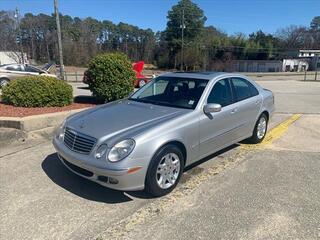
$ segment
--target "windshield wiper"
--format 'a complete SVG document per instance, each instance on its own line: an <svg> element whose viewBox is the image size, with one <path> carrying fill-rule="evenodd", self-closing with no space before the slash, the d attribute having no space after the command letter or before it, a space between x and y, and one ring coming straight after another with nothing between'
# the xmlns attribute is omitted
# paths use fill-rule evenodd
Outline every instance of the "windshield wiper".
<svg viewBox="0 0 320 240"><path fill-rule="evenodd" d="M127 100L130 100L138 102L148 103L158 105L167 105L166 103L158 101L152 100L141 99L135 98L130 98ZM169 106L169 103L168 104Z"/></svg>
<svg viewBox="0 0 320 240"><path fill-rule="evenodd" d="M146 103L152 103L153 105L154 101L147 100L134 98L129 98L128 100L139 102Z"/></svg>
<svg viewBox="0 0 320 240"><path fill-rule="evenodd" d="M175 105L168 102L164 102L151 100L140 99L130 98L127 100L130 100L138 102L147 103L157 105L171 107L175 108L192 109L191 107L187 107L183 106Z"/></svg>

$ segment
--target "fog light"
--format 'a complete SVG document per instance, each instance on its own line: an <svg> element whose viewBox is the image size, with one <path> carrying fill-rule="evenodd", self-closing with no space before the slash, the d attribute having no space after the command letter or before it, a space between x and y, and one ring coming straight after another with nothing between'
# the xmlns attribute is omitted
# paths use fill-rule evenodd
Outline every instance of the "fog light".
<svg viewBox="0 0 320 240"><path fill-rule="evenodd" d="M114 178L110 177L109 178L109 183L112 184L118 184L118 180Z"/></svg>
<svg viewBox="0 0 320 240"><path fill-rule="evenodd" d="M108 182L108 177L104 176L98 176L98 180L104 182L108 183L106 182Z"/></svg>

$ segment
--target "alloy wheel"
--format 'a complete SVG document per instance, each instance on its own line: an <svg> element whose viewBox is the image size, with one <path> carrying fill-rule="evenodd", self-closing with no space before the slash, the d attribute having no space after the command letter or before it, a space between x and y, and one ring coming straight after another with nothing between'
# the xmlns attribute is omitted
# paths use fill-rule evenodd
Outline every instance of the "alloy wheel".
<svg viewBox="0 0 320 240"><path fill-rule="evenodd" d="M179 176L181 166L179 156L174 153L169 153L162 157L162 158L158 165L156 175L156 179L158 186L162 189L167 189L174 185L177 180Z"/></svg>
<svg viewBox="0 0 320 240"><path fill-rule="evenodd" d="M3 79L4 80L0 80L0 86L2 87L6 86L9 82L7 80Z"/></svg>
<svg viewBox="0 0 320 240"><path fill-rule="evenodd" d="M259 120L259 122L257 128L257 136L260 140L261 139L265 136L266 131L267 123L266 119L263 117L262 116Z"/></svg>

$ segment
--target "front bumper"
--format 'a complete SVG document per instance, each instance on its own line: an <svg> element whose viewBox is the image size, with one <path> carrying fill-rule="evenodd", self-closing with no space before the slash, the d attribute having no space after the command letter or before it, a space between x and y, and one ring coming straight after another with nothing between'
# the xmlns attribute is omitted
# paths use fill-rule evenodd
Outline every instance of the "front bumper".
<svg viewBox="0 0 320 240"><path fill-rule="evenodd" d="M105 166L101 163L102 159L99 164L95 164L96 159L92 159L93 157L89 155L85 155L74 152L65 146L63 142L55 138L53 140L53 144L57 152L58 156L61 161L69 170L78 175L85 178L95 182L106 187L117 190L126 191L131 191L140 190L144 189L144 185L146 174L146 167L142 167L141 169L137 171L132 173L128 173L130 166L126 168L112 168Z"/></svg>

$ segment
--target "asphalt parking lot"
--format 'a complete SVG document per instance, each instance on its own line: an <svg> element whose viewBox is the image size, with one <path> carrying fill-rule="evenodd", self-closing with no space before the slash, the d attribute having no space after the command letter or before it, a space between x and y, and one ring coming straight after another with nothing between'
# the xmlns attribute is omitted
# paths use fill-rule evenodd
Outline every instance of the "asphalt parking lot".
<svg viewBox="0 0 320 240"><path fill-rule="evenodd" d="M0 239L7 239L320 239L320 125L320 82L282 81L265 81L258 82L275 93L276 103L276 113L270 123L272 129L266 143L255 146L244 143L238 144L205 159L185 172L177 189L169 195L162 198L154 199L142 192L120 192L107 189L79 177L66 170L58 160L50 141L42 139L36 139L13 145L0 147ZM74 90L81 89L80 95L87 94L81 85L77 85Z"/></svg>

